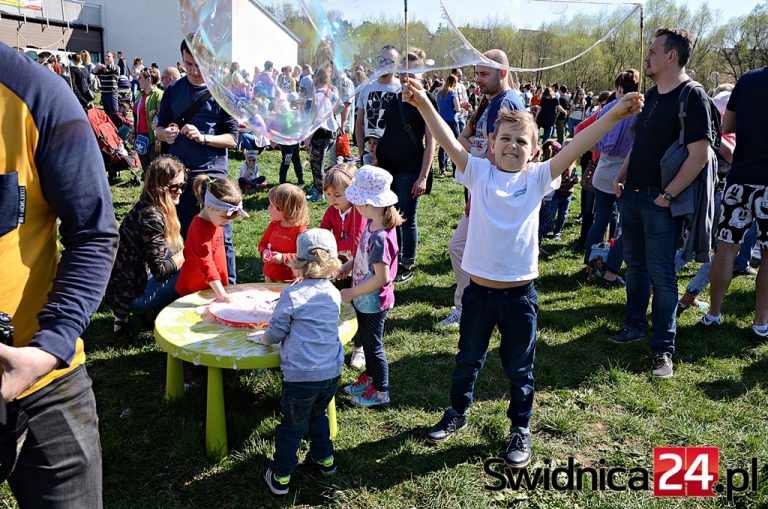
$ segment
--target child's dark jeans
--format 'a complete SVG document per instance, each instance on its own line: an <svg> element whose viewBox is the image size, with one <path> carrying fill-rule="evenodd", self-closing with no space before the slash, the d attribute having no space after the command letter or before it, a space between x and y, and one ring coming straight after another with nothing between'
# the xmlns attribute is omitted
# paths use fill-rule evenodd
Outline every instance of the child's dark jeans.
<svg viewBox="0 0 768 509"><path fill-rule="evenodd" d="M456 412L464 415L473 401L473 393L478 374L485 362L490 338L494 328L498 327L501 337L499 352L503 368L510 382L510 401L507 413L513 427L528 427L532 412L534 393L534 380L533 371L535 352L538 303L537 293L532 282L523 286L505 289L487 288L472 281L463 293L462 304L463 308L460 325L459 351L456 357L456 366L452 376L451 405Z"/></svg>
<svg viewBox="0 0 768 509"><path fill-rule="evenodd" d="M279 169L279 183L283 183L287 182L287 172L292 162L295 172L297 179L297 185L304 186L303 169L300 154L300 148L298 144L293 145L280 145L282 159Z"/></svg>
<svg viewBox="0 0 768 509"><path fill-rule="evenodd" d="M330 437L329 420L325 410L337 391L339 376L329 380L313 382L289 382L283 381L281 398L282 414L281 422L276 429L274 461L274 472L277 477L289 475L295 470L298 462L297 453L303 435L309 430L310 444L310 454L314 459L321 460L333 455L333 447Z"/></svg>
<svg viewBox="0 0 768 509"><path fill-rule="evenodd" d="M366 374L372 378L372 385L379 391L384 392L389 390L388 365L388 361L384 350L383 343L384 324L389 310L385 310L377 313L364 313L356 309L356 313L358 324L358 330L355 343L358 341L362 344L364 351L366 363Z"/></svg>

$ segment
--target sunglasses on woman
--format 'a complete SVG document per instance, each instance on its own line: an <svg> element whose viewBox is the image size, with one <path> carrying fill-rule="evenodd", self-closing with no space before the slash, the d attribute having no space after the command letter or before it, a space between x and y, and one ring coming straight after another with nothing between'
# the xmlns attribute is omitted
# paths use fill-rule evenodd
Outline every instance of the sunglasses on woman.
<svg viewBox="0 0 768 509"><path fill-rule="evenodd" d="M183 192L186 186L186 182L183 182L179 184L172 184L167 186L168 191L172 193L181 192Z"/></svg>

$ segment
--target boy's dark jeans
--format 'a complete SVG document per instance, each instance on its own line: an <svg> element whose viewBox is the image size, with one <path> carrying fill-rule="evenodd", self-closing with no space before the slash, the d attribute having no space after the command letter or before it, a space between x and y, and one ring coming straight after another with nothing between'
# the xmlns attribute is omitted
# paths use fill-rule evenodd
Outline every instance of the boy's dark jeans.
<svg viewBox="0 0 768 509"><path fill-rule="evenodd" d="M510 380L510 401L507 413L513 427L528 427L532 412L534 393L534 380L533 371L535 352L538 303L537 293L532 282L523 286L506 289L491 289L471 281L463 294L462 303L463 308L460 325L459 351L456 356L456 366L452 375L451 406L458 413L465 414L473 400L473 393L478 374L485 362L490 338L494 328L498 327L501 337L499 352L503 368Z"/></svg>
<svg viewBox="0 0 768 509"><path fill-rule="evenodd" d="M283 381L281 402L282 410L282 419L276 429L274 463L276 477L290 475L296 468L298 462L297 453L303 435L308 431L310 436L310 454L314 459L321 460L333 455L333 447L330 437L329 423L326 409L337 390L339 376L329 380L313 382L289 382Z"/></svg>

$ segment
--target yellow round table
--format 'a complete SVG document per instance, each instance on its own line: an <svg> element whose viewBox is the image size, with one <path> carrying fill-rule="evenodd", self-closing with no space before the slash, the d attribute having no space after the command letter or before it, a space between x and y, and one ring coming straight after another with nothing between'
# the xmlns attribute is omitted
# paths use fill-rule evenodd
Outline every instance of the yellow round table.
<svg viewBox="0 0 768 509"><path fill-rule="evenodd" d="M161 311L156 318L154 334L158 345L167 353L166 400L179 399L184 396L184 387L182 361L208 367L206 423L206 449L210 457L218 460L227 455L227 444L223 386L221 369L247 369L280 367L279 344L271 347L246 339L253 330L236 328L203 319L199 308L211 303L215 297L213 290L206 290L182 297ZM354 310L351 305L342 303L339 325L339 334L342 344L348 343L357 331L357 322ZM253 283L226 287L229 293L256 288L279 289L286 288L287 284L267 283ZM335 438L338 431L334 398L327 407L331 438Z"/></svg>

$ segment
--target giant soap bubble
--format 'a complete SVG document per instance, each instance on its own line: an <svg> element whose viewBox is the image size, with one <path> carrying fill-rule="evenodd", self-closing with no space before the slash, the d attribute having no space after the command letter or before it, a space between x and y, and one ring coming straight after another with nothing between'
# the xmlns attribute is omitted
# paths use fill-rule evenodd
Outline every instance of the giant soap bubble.
<svg viewBox="0 0 768 509"><path fill-rule="evenodd" d="M464 0L330 0L181 0L182 33L188 35L191 49L214 97L234 117L256 135L280 144L293 144L308 137L318 128L335 126L330 117L338 118L351 91L349 81L342 79L343 74L355 79L355 87L393 72L427 73L442 72L455 68L482 65L519 72L529 72L552 68L574 60L592 49L610 35L635 12L637 3L609 0L487 0L480 9ZM547 33L552 23L579 15L595 25L586 30L581 43L561 54L544 56L542 52L549 49L535 47L538 35ZM505 66L483 57L483 34L495 28L509 29L510 39L506 48L510 62ZM408 67L404 55L395 60L379 58L381 49L388 45L398 48L419 47L426 51L426 60Z"/></svg>

